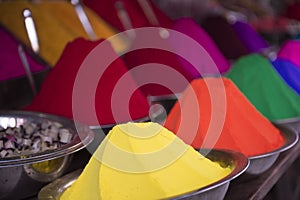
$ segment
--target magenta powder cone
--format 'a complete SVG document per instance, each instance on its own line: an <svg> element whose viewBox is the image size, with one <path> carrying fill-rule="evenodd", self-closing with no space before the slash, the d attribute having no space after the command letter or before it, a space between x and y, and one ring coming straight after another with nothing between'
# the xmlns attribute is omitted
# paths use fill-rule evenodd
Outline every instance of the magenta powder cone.
<svg viewBox="0 0 300 200"><path fill-rule="evenodd" d="M25 70L18 53L18 46L20 43L7 31L1 27L0 28L0 72L1 70L0 77L0 81L16 78L23 76L25 76ZM26 57L27 59L32 73L38 72L43 70L47 67L46 66L42 64L37 62L29 53L25 51Z"/></svg>
<svg viewBox="0 0 300 200"><path fill-rule="evenodd" d="M215 68L208 68L204 73L213 74L223 73L229 70L230 66L229 62L228 61L220 51L216 44L215 43L207 33L191 18L182 18L177 20L173 23L172 29L176 30L187 35L192 38L202 46L208 53L216 65L218 69L218 71L215 70ZM189 48L190 51L194 51L194 49L190 49L193 47L180 46L175 47L178 48ZM202 57L199 55L198 59L202 59L203 60L207 59L206 57ZM193 66L188 65L184 68L187 70ZM176 46L177 41L175 41L171 44ZM195 75L194 74L194 78L199 77L199 74ZM181 62L186 65L187 64L189 64L185 62Z"/></svg>
<svg viewBox="0 0 300 200"><path fill-rule="evenodd" d="M288 40L284 42L284 43L279 50L278 53L277 57L280 58L288 60L293 63L300 68L300 59L299 55L300 49L300 40Z"/></svg>

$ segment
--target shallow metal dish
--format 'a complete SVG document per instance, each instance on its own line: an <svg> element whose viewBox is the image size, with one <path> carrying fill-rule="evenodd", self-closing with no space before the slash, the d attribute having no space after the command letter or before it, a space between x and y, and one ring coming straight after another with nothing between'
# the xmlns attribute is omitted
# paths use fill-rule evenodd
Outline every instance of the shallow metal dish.
<svg viewBox="0 0 300 200"><path fill-rule="evenodd" d="M270 152L261 155L249 157L250 163L249 167L248 168L245 173L245 175L257 175L261 174L270 168L274 163L277 159L281 152L283 152L293 147L298 141L299 137L296 131L292 129L283 127L278 127L281 131L281 133L285 139L285 143L282 147Z"/></svg>
<svg viewBox="0 0 300 200"><path fill-rule="evenodd" d="M28 121L41 122L47 120L54 122L59 122L73 134L73 138L71 142L56 149L36 153L24 156L17 156L6 158L0 158L0 199L23 199L37 194L40 189L46 184L75 168L80 168L84 167L86 163L82 162L83 163L78 162L74 163L71 161L76 160L76 153L87 146L88 144L92 142L94 135L93 131L88 126L77 124L75 125L74 121L61 117L42 113L22 111L0 111L0 122L2 126L12 125L11 122L13 122L14 126L18 126Z"/></svg>
<svg viewBox="0 0 300 200"><path fill-rule="evenodd" d="M208 158L213 161L220 163L221 166L226 167L231 167L233 170L229 175L218 181L214 183L202 188L195 192L189 193L173 198L175 200L183 199L187 199L191 200L194 199L201 200L208 199L219 200L223 199L227 191L230 181L236 178L242 174L247 168L249 164L249 161L243 154L236 152L228 150L215 150L203 149L199 152ZM38 200L59 200L64 191L74 183L80 174L82 170L77 170L67 175L57 179L51 183L42 188L38 195Z"/></svg>

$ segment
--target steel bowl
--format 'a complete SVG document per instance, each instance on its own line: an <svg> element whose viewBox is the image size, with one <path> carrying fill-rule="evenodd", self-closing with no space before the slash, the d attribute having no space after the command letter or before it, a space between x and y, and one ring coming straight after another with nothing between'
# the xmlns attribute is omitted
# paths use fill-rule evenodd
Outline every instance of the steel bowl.
<svg viewBox="0 0 300 200"><path fill-rule="evenodd" d="M285 142L282 147L279 148L267 153L255 156L253 156L249 157L250 163L249 167L248 168L245 173L246 177L248 174L248 177L257 175L261 174L270 168L274 163L277 159L280 154L281 153L293 147L298 141L299 137L297 133L294 129L283 127L277 127L280 129L281 133L285 140Z"/></svg>
<svg viewBox="0 0 300 200"><path fill-rule="evenodd" d="M191 200L194 199L200 200L209 199L219 200L224 199L226 193L229 185L230 181L236 178L242 174L247 168L249 164L247 157L240 153L228 150L220 150L212 149L214 150L206 149L201 149L200 152L205 156L211 160L217 162L224 167L228 167L232 168L232 172L227 176L222 179L200 189L196 191L172 198L172 199L176 200L187 199ZM78 170L57 179L51 183L42 188L38 195L38 200L59 200L64 191L74 183L81 173L82 170Z"/></svg>
<svg viewBox="0 0 300 200"><path fill-rule="evenodd" d="M73 122L74 121L58 116L35 112L19 111L0 111L0 125L3 126L17 127L27 122L41 122L45 121L56 122L62 124L64 128L69 129L71 134L73 134L72 140L68 143L58 148L50 150L30 154L4 158L0 158L0 200L22 199L36 195L43 186L76 168L81 168L87 165L76 156L80 154L81 150L91 143L94 137L93 131L87 126Z"/></svg>
<svg viewBox="0 0 300 200"><path fill-rule="evenodd" d="M300 117L296 117L298 118L290 118L286 119L278 120L273 121L274 124L278 126L284 127L288 127L293 129L299 133L300 133Z"/></svg>

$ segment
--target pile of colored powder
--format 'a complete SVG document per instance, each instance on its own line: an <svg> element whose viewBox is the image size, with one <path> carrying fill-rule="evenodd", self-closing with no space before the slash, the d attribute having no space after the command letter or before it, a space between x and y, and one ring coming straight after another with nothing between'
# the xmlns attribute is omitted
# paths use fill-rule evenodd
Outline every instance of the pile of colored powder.
<svg viewBox="0 0 300 200"><path fill-rule="evenodd" d="M72 186L64 192L61 198L62 200L91 199L95 200L102 199L164 199L180 195L194 191L217 181L227 176L233 170L229 167L223 168L217 163L211 161L203 156L172 133L157 123L147 122L149 123L130 123L118 125L113 128L102 142L92 157L82 173Z"/></svg>
<svg viewBox="0 0 300 200"><path fill-rule="evenodd" d="M89 125L108 125L135 120L139 120L143 118L148 118L148 113L149 105L146 98L137 88L136 84L132 78L128 73L128 69L123 62L114 51L109 42L103 40L95 41L89 41L82 38L79 38L69 43L68 43L57 63L45 79L38 94L29 105L23 108L27 110L42 112L63 116L69 118L78 120ZM110 64L103 64L104 61L113 57L117 58ZM116 85L121 81L121 77L126 84ZM128 93L133 90L133 93ZM113 112L117 109L118 112Z"/></svg>
<svg viewBox="0 0 300 200"><path fill-rule="evenodd" d="M148 67L150 72L146 72L137 74L132 70L131 71L138 85L142 85L141 90L147 95L166 95L176 93L181 93L186 87L190 81L203 75L224 73L229 70L230 65L227 59L222 54L215 43L203 29L191 18L184 18L173 21L172 30L168 30L168 37L165 38L152 30L151 39L148 43L149 48L140 49L138 47L145 44L145 36L137 34L136 38L132 44L134 50L127 53L124 57L125 62L130 69L136 69L137 66L151 63L151 66ZM155 69L159 64L165 66L163 70ZM147 80L151 81L156 80L154 84L144 84ZM167 85L168 90L172 88L171 92L160 86L162 85ZM169 72L164 72L162 71L168 68ZM148 79L153 73L152 80ZM160 85L156 83L167 83ZM181 81L183 77L186 81ZM161 76L163 80L159 80Z"/></svg>
<svg viewBox="0 0 300 200"><path fill-rule="evenodd" d="M0 45L1 43L0 50L0 81L2 81L23 76L25 76L25 70L20 57L18 53L18 48L19 42L7 31L2 27L0 27ZM44 64L38 62L26 51L24 51L25 54L32 73L38 72L43 70L46 69L46 65L42 65Z"/></svg>
<svg viewBox="0 0 300 200"><path fill-rule="evenodd" d="M300 68L299 68L294 64L291 62L290 61L278 58L276 60L272 62L273 66L285 81L293 90L297 92L298 95L300 95Z"/></svg>
<svg viewBox="0 0 300 200"><path fill-rule="evenodd" d="M207 54L202 54L198 49L191 45L187 47L187 42L178 40L176 41L172 41L171 45L173 45L177 48L186 49L191 52L195 52L195 59L199 60L203 63L202 66L194 66L198 68L197 74L194 74L192 79L199 78L200 74L202 75L211 74L217 74L224 73L229 70L230 66L229 62L224 56L210 36L198 25L194 19L186 17L188 18L181 18L174 21L172 28L173 29L187 35L196 41L200 45L204 48ZM209 64L211 63L206 63L208 59L207 56L210 56L216 66L215 69ZM192 66L181 63L187 67L185 68L189 69L193 68ZM206 68L202 67L206 65Z"/></svg>
<svg viewBox="0 0 300 200"><path fill-rule="evenodd" d="M175 93L181 93L187 85L189 81L193 79L194 74L198 74L197 73L196 69L190 70L185 69L178 59L177 60L178 56L168 51L160 49L148 48L143 49L139 49L135 50L129 52L124 55L124 61L126 65L130 70L134 79L138 85L141 85L140 89L145 96L154 96L167 95ZM160 41L161 47L166 47L166 49L170 47L168 43L165 39L159 38L155 41ZM140 65L144 68L139 71L137 70ZM134 43L138 44L137 39ZM147 64L149 65L147 67L143 66ZM143 41L140 38L139 41Z"/></svg>
<svg viewBox="0 0 300 200"><path fill-rule="evenodd" d="M299 117L300 115L300 96L294 91L290 88L276 71L268 59L264 57L257 54L251 54L243 57L238 60L233 64L231 69L225 76L231 79L238 87L241 91L258 110L267 118L272 121L290 118Z"/></svg>
<svg viewBox="0 0 300 200"><path fill-rule="evenodd" d="M24 23L24 19L22 13L25 8L27 8L31 10L32 15L36 28L40 46L40 54L42 58L52 65L56 63L60 56L66 44L76 38L79 37L89 38L82 25L78 17L74 8L70 2L66 1L11 1L7 2L1 2L0 11L0 22L20 40L27 45L30 46ZM83 7L91 24L91 25L99 39L107 38L115 34L117 32L98 16L93 11L86 7ZM116 51L121 51L127 48L125 41L117 38L111 43Z"/></svg>
<svg viewBox="0 0 300 200"><path fill-rule="evenodd" d="M91 9L105 20L110 24L115 27L119 30L122 31L126 30L123 25L123 24L118 15L116 7L116 0L83 0L83 3ZM122 2L124 9L127 13L128 17L129 17L132 28L148 27L153 26L157 26L157 24L153 24L153 22L149 20L141 6L138 0L122 0ZM149 5L158 21L160 26L165 27L169 27L172 21L167 15L163 12L150 0L149 1Z"/></svg>
<svg viewBox="0 0 300 200"><path fill-rule="evenodd" d="M153 43L161 43L160 48L140 48L140 45L145 46L144 42L146 37L145 35L141 37L136 36L133 41L132 47L136 46L137 50L128 51L123 57L127 66L131 71L133 77L138 85L143 85L139 88L146 96L151 95L155 96L160 95L166 95L180 92L186 87L186 83L182 84L174 81L178 77L172 77L169 73L157 72L157 70L152 68L145 69L146 67L142 70L142 73L137 73L139 72L136 67L144 64L155 63L163 64L169 66L169 70L175 69L187 79L190 80L191 78L189 71L185 71L177 59L177 56L168 51L162 50L168 45L166 40L162 38L157 38L153 35L151 35L151 41L156 41ZM146 1L130 0L122 0L123 7L127 14L132 28L151 27L155 27L159 26L166 27L170 27L172 20L159 9L152 1L148 1L151 10L150 9L146 14L140 3ZM96 12L100 16L119 30L122 31L129 27L124 27L116 8L116 0L84 0L83 3ZM170 87L164 87L163 84L155 84L160 81L159 75L164 76L162 81L169 80L173 80L171 84L176 86L176 91L170 91ZM155 17L160 22L154 24L147 16L147 14L152 10ZM152 82L156 80L153 84L149 83L145 84L145 80L149 80ZM166 79L166 74L170 75ZM142 41L142 43L138 42Z"/></svg>
<svg viewBox="0 0 300 200"><path fill-rule="evenodd" d="M248 51L251 52L260 52L269 47L267 43L251 25L245 22L241 21L237 21L231 25L234 31L238 37L245 46Z"/></svg>
<svg viewBox="0 0 300 200"><path fill-rule="evenodd" d="M284 139L281 135L279 130L276 128L262 115L255 108L239 90L232 81L226 78L213 78L209 78L198 79L194 80L191 84L182 94L178 101L172 109L167 118L164 126L186 142L195 148L214 148L229 149L241 152L248 156L260 155L274 150L281 147L284 143Z"/></svg>
<svg viewBox="0 0 300 200"><path fill-rule="evenodd" d="M289 39L291 40L286 40L282 45L277 54L277 57L283 59L288 60L295 64L299 69L300 67L300 60L298 52L300 51L300 41L296 39Z"/></svg>

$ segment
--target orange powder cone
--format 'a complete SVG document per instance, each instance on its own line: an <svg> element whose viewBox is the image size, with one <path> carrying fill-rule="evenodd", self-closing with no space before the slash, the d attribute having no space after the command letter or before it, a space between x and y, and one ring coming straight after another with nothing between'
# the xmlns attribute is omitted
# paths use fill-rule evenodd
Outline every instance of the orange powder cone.
<svg viewBox="0 0 300 200"><path fill-rule="evenodd" d="M282 146L284 142L279 130L261 114L255 108L229 79L223 78L205 78L194 80L181 96L178 102L175 104L165 122L165 127L177 134L181 138L195 148L219 148L235 150L243 153L248 156L260 155L276 149Z"/></svg>

